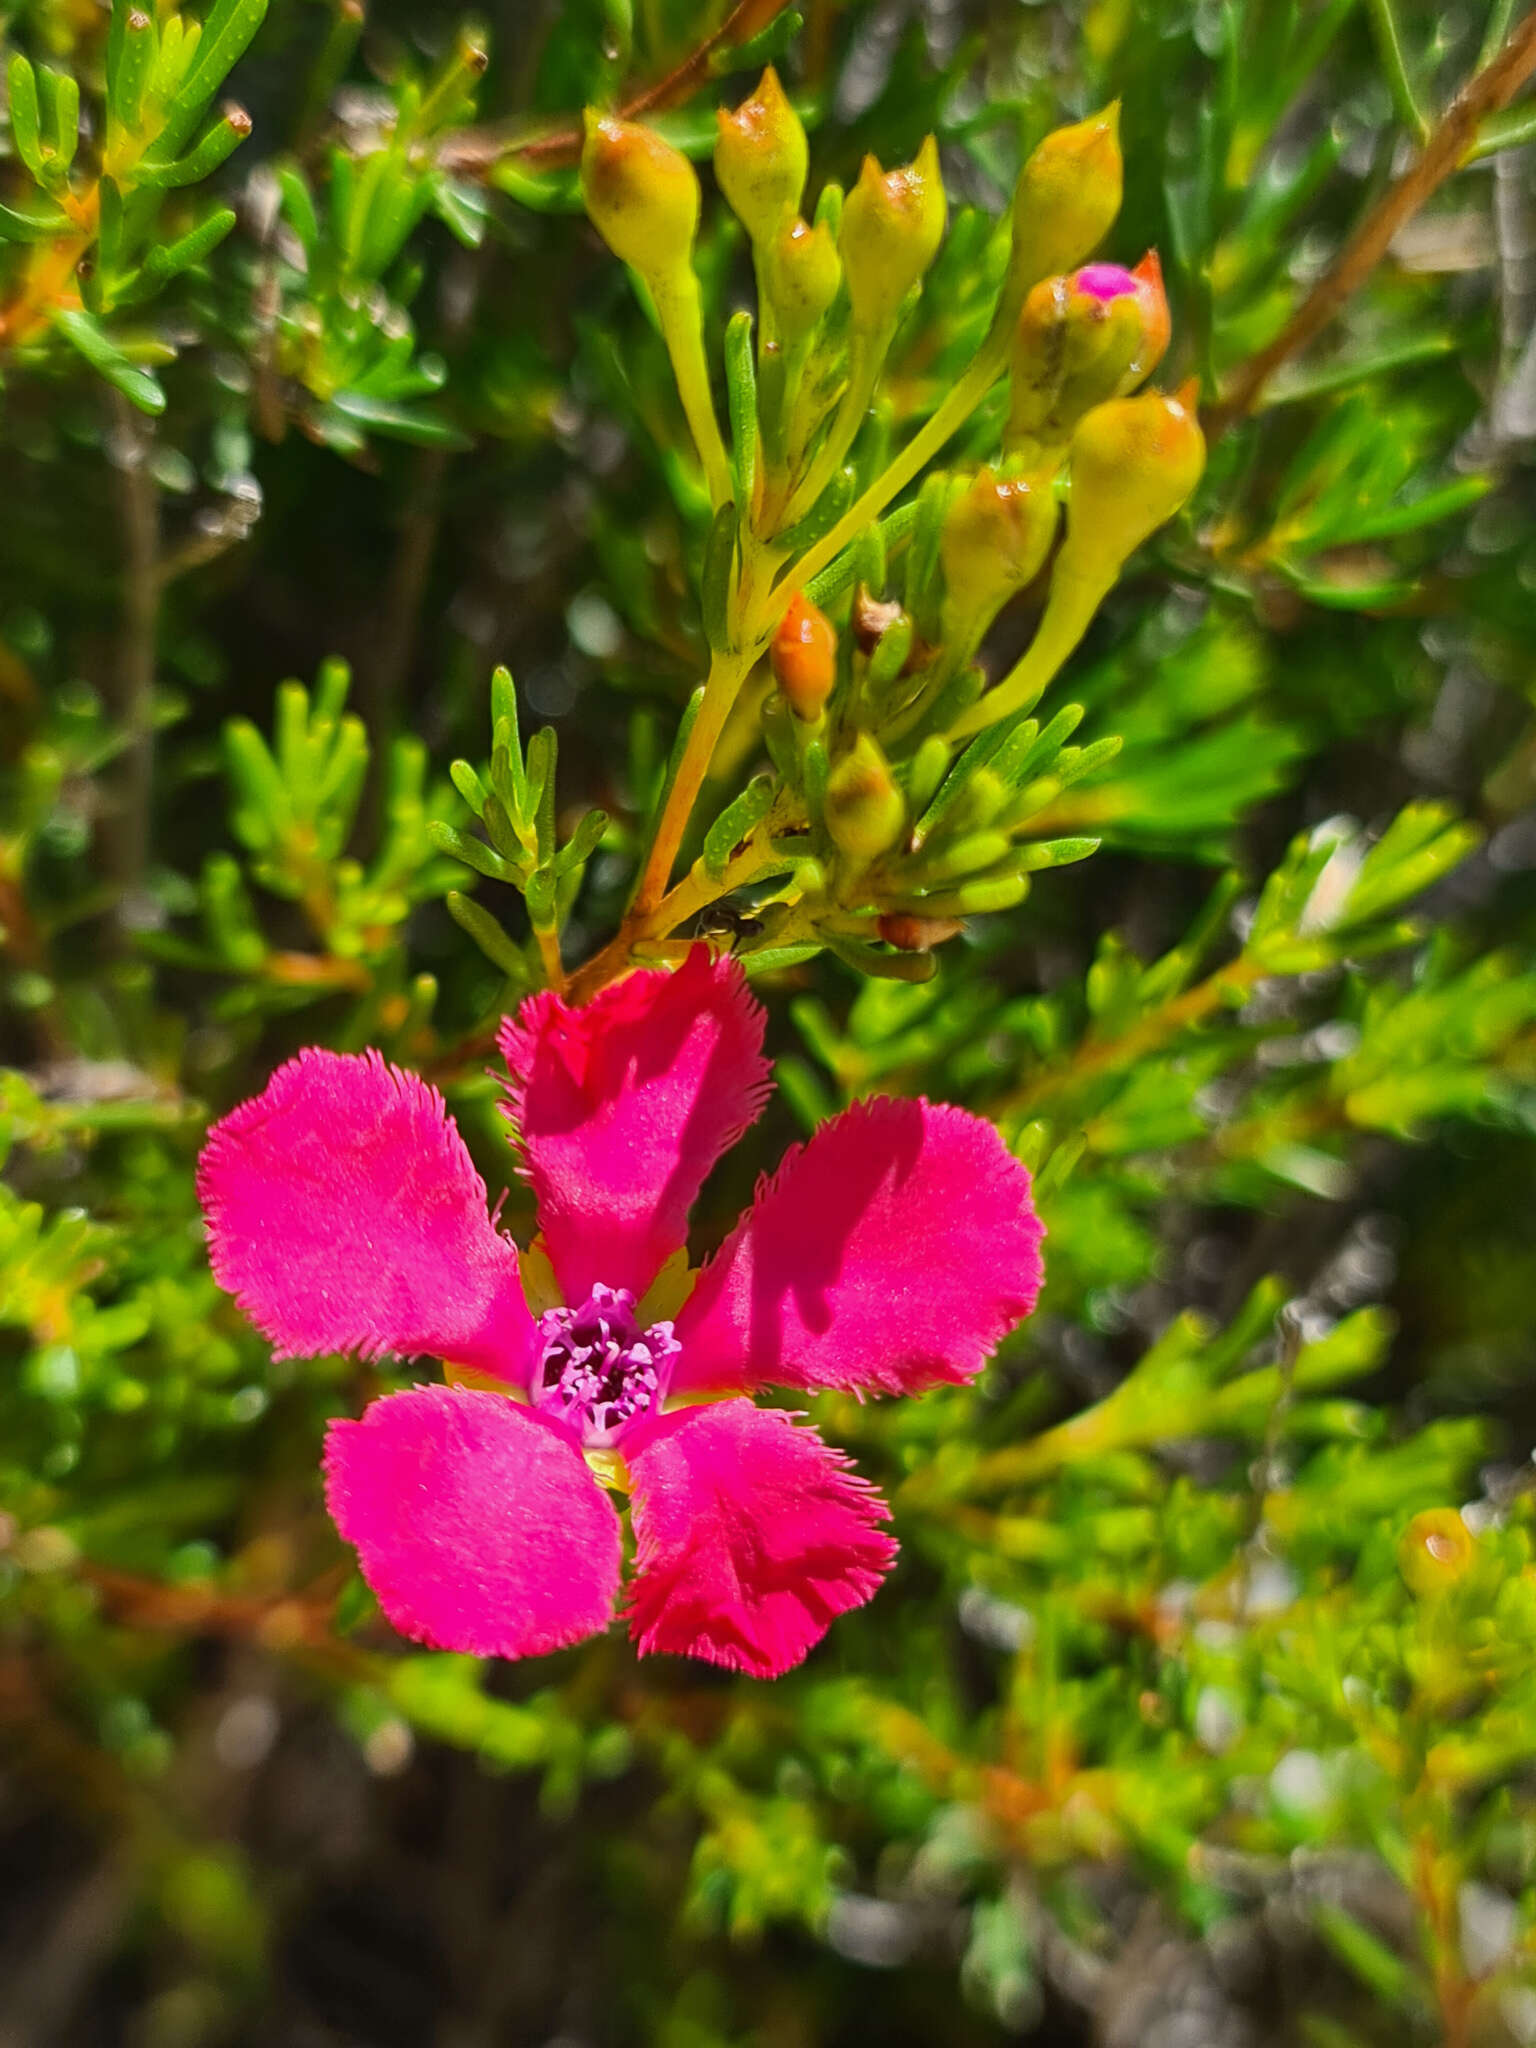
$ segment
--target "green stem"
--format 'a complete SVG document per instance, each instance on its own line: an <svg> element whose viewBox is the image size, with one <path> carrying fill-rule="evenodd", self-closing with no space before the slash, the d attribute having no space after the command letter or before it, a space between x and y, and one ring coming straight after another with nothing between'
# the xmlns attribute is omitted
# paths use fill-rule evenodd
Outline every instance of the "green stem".
<svg viewBox="0 0 1536 2048"><path fill-rule="evenodd" d="M1432 129L1432 123L1419 98L1414 85L1391 0L1369 0L1369 9L1392 97L1400 115L1420 143L1427 141Z"/></svg>
<svg viewBox="0 0 1536 2048"><path fill-rule="evenodd" d="M841 467L873 397L888 349L891 329L876 333L856 331L851 338L848 380L831 426L806 478L793 492L781 523L787 527L808 513Z"/></svg>
<svg viewBox="0 0 1536 2048"><path fill-rule="evenodd" d="M1480 128L1476 142L1466 158L1467 163L1476 163L1507 150L1522 146L1536 138L1536 103L1526 103L1490 116Z"/></svg>

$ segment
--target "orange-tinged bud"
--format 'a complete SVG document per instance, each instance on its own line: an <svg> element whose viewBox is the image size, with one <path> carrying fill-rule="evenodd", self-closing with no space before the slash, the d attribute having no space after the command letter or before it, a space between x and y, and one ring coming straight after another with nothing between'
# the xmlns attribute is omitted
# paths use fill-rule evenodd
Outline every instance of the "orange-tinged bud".
<svg viewBox="0 0 1536 2048"><path fill-rule="evenodd" d="M1171 338L1171 315L1167 300L1159 254L1151 248L1133 268L1131 274L1137 280L1139 301L1143 316L1144 332L1142 345L1132 366L1136 383L1144 380L1164 357Z"/></svg>
<svg viewBox="0 0 1536 2048"><path fill-rule="evenodd" d="M879 937L898 951L927 953L934 947L958 935L964 928L963 920L951 917L931 918L907 913L885 913L878 918L877 927Z"/></svg>
<svg viewBox="0 0 1536 2048"><path fill-rule="evenodd" d="M873 156L866 156L860 176L844 205L839 242L855 326L876 331L893 321L907 295L932 263L944 235L946 206L936 141L930 134L912 164L884 173Z"/></svg>
<svg viewBox="0 0 1536 2048"><path fill-rule="evenodd" d="M699 180L689 160L650 128L587 109L580 181L588 214L613 253L647 278L669 274L687 263L697 227L700 203Z"/></svg>
<svg viewBox="0 0 1536 2048"><path fill-rule="evenodd" d="M834 239L824 222L811 226L797 217L777 234L767 249L764 281L777 318L780 334L790 344L809 334L833 302L842 278L842 266Z"/></svg>
<svg viewBox="0 0 1536 2048"><path fill-rule="evenodd" d="M837 635L831 621L799 591L790 602L770 645L770 662L777 684L797 717L809 723L819 718L836 684Z"/></svg>
<svg viewBox="0 0 1536 2048"><path fill-rule="evenodd" d="M808 148L804 128L784 92L773 66L766 68L756 92L733 111L717 110L719 130L714 155L716 175L723 195L754 241L765 241L798 212L808 166Z"/></svg>
<svg viewBox="0 0 1536 2048"><path fill-rule="evenodd" d="M1013 200L1013 238L1008 281L1016 301L1043 277L1068 270L1084 260L1104 236L1117 215L1122 198L1123 166L1119 143L1119 106L1117 102L1085 121L1053 131L1037 147L1022 169Z"/></svg>
<svg viewBox="0 0 1536 2048"><path fill-rule="evenodd" d="M941 535L940 554L945 583L943 618L945 638L958 641L969 654L1008 598L1032 581L1045 561L1056 528L1057 508L1053 490L1022 478L1006 482L984 469L951 502Z"/></svg>
<svg viewBox="0 0 1536 2048"><path fill-rule="evenodd" d="M825 820L830 837L842 852L862 862L876 859L895 845L905 825L905 806L882 750L868 733L860 733L852 748L836 762L829 777L825 801Z"/></svg>
<svg viewBox="0 0 1536 2048"><path fill-rule="evenodd" d="M1098 405L1079 422L1070 445L1071 494L1062 567L1095 580L1107 573L1109 577L1158 528L1172 518L1192 494L1204 469L1205 443L1194 413L1194 389L1191 384L1176 396L1151 391Z"/></svg>
<svg viewBox="0 0 1536 2048"><path fill-rule="evenodd" d="M1458 1511L1449 1507L1424 1511L1412 1518L1399 1543L1399 1567L1410 1590L1419 1598L1433 1598L1444 1594L1464 1576L1476 1556L1476 1540Z"/></svg>

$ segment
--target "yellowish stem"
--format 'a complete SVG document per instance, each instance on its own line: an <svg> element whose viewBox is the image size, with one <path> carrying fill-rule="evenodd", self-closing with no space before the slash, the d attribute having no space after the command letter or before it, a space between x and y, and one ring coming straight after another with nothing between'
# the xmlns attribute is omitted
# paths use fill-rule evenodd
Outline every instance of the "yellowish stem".
<svg viewBox="0 0 1536 2048"><path fill-rule="evenodd" d="M1034 640L1010 673L958 719L950 729L951 738L964 738L1034 705L1077 647L1114 580L1113 574L1076 575L1066 561L1059 560L1053 572L1048 601Z"/></svg>
<svg viewBox="0 0 1536 2048"><path fill-rule="evenodd" d="M696 799L740 686L752 664L753 654L715 653L706 682L704 696L656 831L634 901L633 914L644 919L660 905Z"/></svg>
<svg viewBox="0 0 1536 2048"><path fill-rule="evenodd" d="M673 276L651 279L653 297L681 402L703 467L712 505L717 508L731 499L733 492L730 468L714 406L703 339L701 302L697 279L686 259Z"/></svg>
<svg viewBox="0 0 1536 2048"><path fill-rule="evenodd" d="M560 948L558 931L540 929L535 927L535 935L547 987L558 993L563 993L566 986L566 978Z"/></svg>
<svg viewBox="0 0 1536 2048"><path fill-rule="evenodd" d="M795 588L803 588L843 550L925 466L969 417L1003 369L1007 354L1008 328L1000 319L989 333L971 364L918 433L864 492L839 522L792 569Z"/></svg>

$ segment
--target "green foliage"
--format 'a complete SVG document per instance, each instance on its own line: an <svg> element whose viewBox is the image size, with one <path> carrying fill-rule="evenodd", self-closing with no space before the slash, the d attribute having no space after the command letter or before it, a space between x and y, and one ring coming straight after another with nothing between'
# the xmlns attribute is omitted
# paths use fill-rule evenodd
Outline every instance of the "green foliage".
<svg viewBox="0 0 1536 2048"><path fill-rule="evenodd" d="M597 0L492 19L218 0L205 12L30 0L12 12L0 229L1 473L14 507L0 579L0 1714L7 1748L0 1896L25 1930L0 1976L0 2035L165 2042L584 2038L668 2044L1191 2039L1513 2048L1536 2037L1536 1621L1530 1249L1536 1097L1536 721L1529 662L1528 21L1374 0L939 8ZM779 1102L703 1194L696 1229L711 1244L792 1137L869 1094L927 1095L989 1116L1031 1171L1048 1236L1043 1301L970 1388L814 1408L893 1504L898 1573L773 1687L633 1654L620 1630L534 1666L498 1666L407 1644L386 1627L322 1510L321 1431L397 1380L348 1359L276 1360L209 1275L194 1178L206 1125L302 1045L381 1049L442 1088L518 1241L534 1227L485 1068L501 1015L543 986L579 999L698 943L739 954L769 1012ZM1172 336L1090 319L1029 266L1049 242L1059 266L1161 253ZM1510 65L1377 260L1349 253L1467 79ZM779 140L763 164L709 155L744 99ZM1296 346L1287 325L1339 260L1326 317ZM583 107L620 117L584 148Z"/></svg>

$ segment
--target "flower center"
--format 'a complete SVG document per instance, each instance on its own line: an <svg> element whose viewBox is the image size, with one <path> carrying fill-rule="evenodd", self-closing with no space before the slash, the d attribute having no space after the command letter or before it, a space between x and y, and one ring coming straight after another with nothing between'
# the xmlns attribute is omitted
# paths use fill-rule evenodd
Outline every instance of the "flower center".
<svg viewBox="0 0 1536 2048"><path fill-rule="evenodd" d="M671 1321L660 1321L642 1329L635 1316L633 1293L598 1283L580 1308L556 1307L542 1313L537 1326L543 1349L534 1374L532 1397L535 1406L553 1412L580 1431L585 1448L610 1447L630 1420L660 1404L672 1359L680 1352Z"/></svg>

